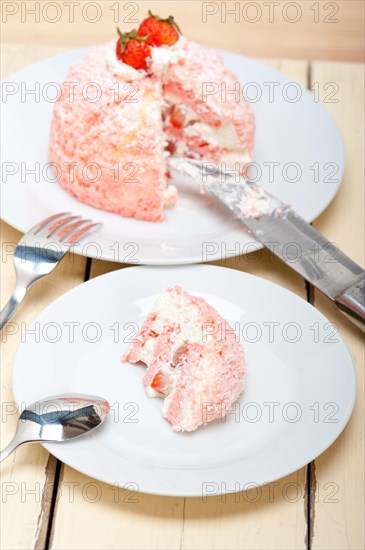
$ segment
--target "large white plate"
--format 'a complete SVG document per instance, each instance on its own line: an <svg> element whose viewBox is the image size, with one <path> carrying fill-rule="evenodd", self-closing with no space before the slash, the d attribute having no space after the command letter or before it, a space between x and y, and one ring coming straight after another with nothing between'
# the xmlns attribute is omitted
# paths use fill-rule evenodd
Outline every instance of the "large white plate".
<svg viewBox="0 0 365 550"><path fill-rule="evenodd" d="M228 213L212 199L195 193L182 179L176 182L181 191L177 205L166 213L166 220L162 223L153 223L127 219L84 205L72 197L57 184L49 181L53 176L51 171L47 171L49 131L56 89L48 83L62 83L71 63L83 56L88 49L73 51L38 62L9 77L8 81L14 83L12 96L10 87L2 107L2 158L7 167L7 171L15 170L15 174L2 179L2 218L23 233L40 220L56 212L71 211L104 223L103 232L93 237L94 245L81 245L75 251L89 256L128 263L161 264L182 264L213 260L253 251L252 239ZM257 125L254 158L259 168L251 167L249 174L259 183L295 208L307 221L311 221L325 209L336 193L343 174L344 154L341 136L332 118L318 102L318 98L276 71L252 60L230 53L224 53L226 64L237 73L255 113ZM39 181L35 182L35 175L24 176L25 169L35 169L38 162ZM291 181L297 177L298 165L301 172L298 182ZM322 99L331 92L320 90ZM27 90L37 90L36 95L26 94Z"/></svg>
<svg viewBox="0 0 365 550"><path fill-rule="evenodd" d="M289 291L260 278L237 271L214 266L136 267L120 270L92 280L72 290L49 306L32 325L18 351L14 365L13 386L17 403L33 402L45 396L68 392L97 394L109 399L113 411L104 426L86 437L64 444L45 444L50 452L74 468L97 479L154 494L195 496L244 489L249 484L261 484L280 478L303 466L325 450L339 435L351 415L355 397L355 374L350 354L341 338L316 309ZM235 409L237 416L229 415L226 422L216 421L190 434L173 432L161 413L162 401L145 396L142 380L144 367L121 362L120 357L135 331L151 308L157 295L167 286L179 284L192 293L204 297L236 328L247 353L247 386ZM73 337L69 337L70 323L76 323Z"/></svg>

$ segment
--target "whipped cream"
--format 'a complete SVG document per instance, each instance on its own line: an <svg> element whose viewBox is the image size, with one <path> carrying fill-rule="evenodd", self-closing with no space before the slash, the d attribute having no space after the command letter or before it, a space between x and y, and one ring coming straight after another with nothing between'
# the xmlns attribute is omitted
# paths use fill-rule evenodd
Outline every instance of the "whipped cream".
<svg viewBox="0 0 365 550"><path fill-rule="evenodd" d="M222 125L217 128L200 121L195 122L185 129L185 132L189 135L195 135L213 145L229 149L239 149L240 147L234 125L231 121L222 121Z"/></svg>
<svg viewBox="0 0 365 550"><path fill-rule="evenodd" d="M153 47L151 50L151 55L152 61L151 66L153 73L160 76L165 74L170 64L176 64L185 58L185 52L186 40L184 37L180 37L180 38L174 45L170 46L165 46Z"/></svg>
<svg viewBox="0 0 365 550"><path fill-rule="evenodd" d="M164 206L165 208L169 208L173 206L175 204L177 196L177 188L173 185L169 185L164 192Z"/></svg>
<svg viewBox="0 0 365 550"><path fill-rule="evenodd" d="M137 70L129 65L124 63L116 57L115 49L114 48L107 51L106 56L106 62L109 69L113 74L127 81L133 81L143 79L146 75L146 71L142 70Z"/></svg>
<svg viewBox="0 0 365 550"><path fill-rule="evenodd" d="M170 64L175 64L181 61L185 56L185 51L186 39L182 37L173 45L169 46L151 47L151 68L153 73L161 77L167 70ZM129 65L124 63L116 57L115 48L110 48L106 54L106 62L109 69L113 74L128 81L132 81L139 80L146 76L147 72L143 70L137 70Z"/></svg>
<svg viewBox="0 0 365 550"><path fill-rule="evenodd" d="M259 218L266 215L273 215L283 213L283 207L282 202L270 195L257 185L252 184L244 186L244 193L241 200L240 209L244 217L248 219L253 218Z"/></svg>
<svg viewBox="0 0 365 550"><path fill-rule="evenodd" d="M241 173L243 167L248 163L252 162L252 158L247 151L238 148L222 155L221 159L221 163L225 163L225 164L229 170L235 170L239 173ZM238 170L238 164L240 168Z"/></svg>

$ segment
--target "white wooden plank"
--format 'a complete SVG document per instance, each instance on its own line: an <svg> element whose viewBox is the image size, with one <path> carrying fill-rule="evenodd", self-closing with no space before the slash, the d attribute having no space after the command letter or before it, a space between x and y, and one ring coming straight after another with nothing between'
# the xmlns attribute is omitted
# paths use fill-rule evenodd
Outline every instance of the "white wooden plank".
<svg viewBox="0 0 365 550"><path fill-rule="evenodd" d="M115 28L117 24L123 29L135 28L146 15L148 9L162 16L174 15L185 35L190 39L228 50L234 50L245 55L261 57L319 59L363 60L364 20L364 3L360 0L337 0L333 2L298 0L294 3L283 0L273 2L209 2L185 0L174 0L170 5L165 1L148 0L116 3L112 0L103 0L96 3L97 7L85 9L86 1L71 6L61 0L57 0L47 8L43 7L44 2L39 3L37 24L34 15L26 13L35 9L32 2L8 2L7 13L3 15L2 35L4 41L66 45L77 47L98 43L111 39L115 34ZM69 16L74 8L74 17ZM60 7L56 12L55 3Z"/></svg>
<svg viewBox="0 0 365 550"><path fill-rule="evenodd" d="M347 344L355 362L357 375L357 399L354 412L347 427L335 444L316 460L316 481L323 490L316 496L312 548L321 550L328 549L361 549L365 547L364 530L364 343L364 335L341 315L317 290L314 296L314 303L330 320L338 325L340 333ZM364 68L362 64L314 62L312 69L312 82L318 82L321 87L331 81L338 86L337 103L326 103L325 107L332 113L342 133L346 151L346 163L345 178L338 194L330 206L314 223L315 227L357 262L364 267L364 206L365 202L364 175Z"/></svg>

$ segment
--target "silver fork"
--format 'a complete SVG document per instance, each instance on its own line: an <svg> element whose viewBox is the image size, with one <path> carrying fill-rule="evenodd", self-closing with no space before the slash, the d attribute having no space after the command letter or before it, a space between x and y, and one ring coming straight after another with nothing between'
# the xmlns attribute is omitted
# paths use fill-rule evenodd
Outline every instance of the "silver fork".
<svg viewBox="0 0 365 550"><path fill-rule="evenodd" d="M2 329L24 297L31 286L52 271L62 259L73 245L96 231L101 227L102 223L94 223L90 220L81 219L81 216L74 216L69 213L60 213L47 218L35 226L21 238L15 250L13 259L16 273L16 285L12 295L0 314L0 330Z"/></svg>

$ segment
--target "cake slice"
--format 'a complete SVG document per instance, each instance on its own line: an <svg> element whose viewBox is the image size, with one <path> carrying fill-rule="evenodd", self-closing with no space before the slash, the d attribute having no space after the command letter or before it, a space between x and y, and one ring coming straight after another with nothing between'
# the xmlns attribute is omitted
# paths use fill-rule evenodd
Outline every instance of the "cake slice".
<svg viewBox="0 0 365 550"><path fill-rule="evenodd" d="M228 412L243 390L245 373L245 364L244 353L233 330L214 308L203 299L191 295L178 286L166 289L159 297L154 307L143 324L129 350L123 355L122 360L134 363L141 361L146 364L147 368L144 379L147 394L151 397L158 396L164 398L163 415L171 424L175 431L192 431L214 419L221 418Z"/></svg>

